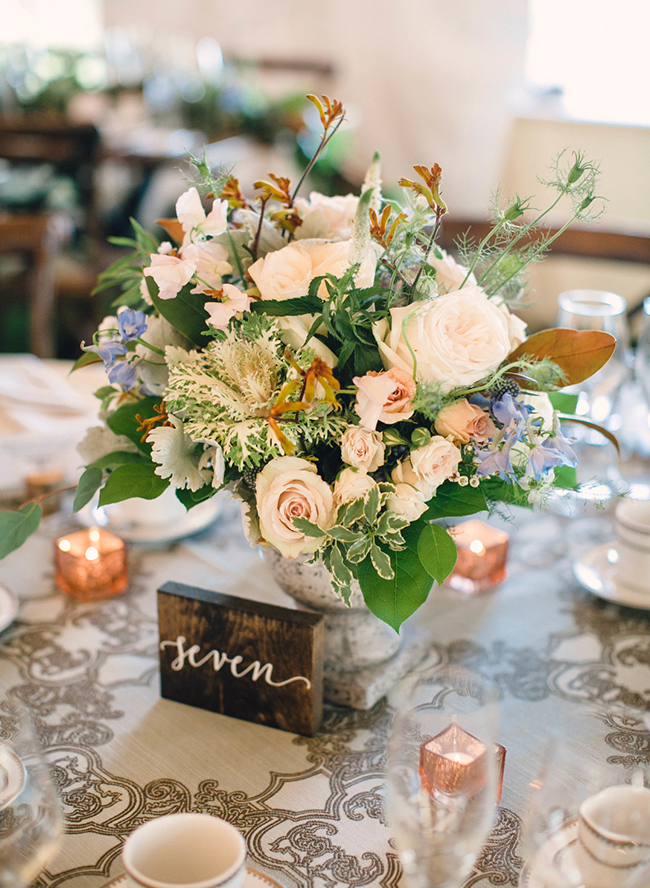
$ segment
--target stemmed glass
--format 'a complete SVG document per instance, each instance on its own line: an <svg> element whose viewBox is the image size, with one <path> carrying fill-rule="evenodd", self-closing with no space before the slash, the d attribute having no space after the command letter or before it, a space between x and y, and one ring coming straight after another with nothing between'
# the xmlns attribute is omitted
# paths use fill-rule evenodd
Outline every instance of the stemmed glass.
<svg viewBox="0 0 650 888"><path fill-rule="evenodd" d="M9 717L0 711L0 884L5 888L25 888L32 883L53 858L58 849L63 830L63 821L60 801L52 783L50 772L29 717L25 711L20 711L16 717Z"/></svg>
<svg viewBox="0 0 650 888"><path fill-rule="evenodd" d="M643 302L643 308L642 323L637 346L635 369L636 373L636 379L642 391L648 407L650 408L650 297L646 297Z"/></svg>
<svg viewBox="0 0 650 888"><path fill-rule="evenodd" d="M409 888L458 888L468 876L494 820L500 767L495 747L498 718L497 696L493 686L478 676L459 668L432 668L411 673L393 692L397 707L389 741L387 761L387 812Z"/></svg>

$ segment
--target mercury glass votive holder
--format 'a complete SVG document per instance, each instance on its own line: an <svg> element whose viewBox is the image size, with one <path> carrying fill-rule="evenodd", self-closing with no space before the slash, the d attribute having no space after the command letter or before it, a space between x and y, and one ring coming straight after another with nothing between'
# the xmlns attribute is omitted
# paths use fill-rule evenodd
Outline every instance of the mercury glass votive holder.
<svg viewBox="0 0 650 888"><path fill-rule="evenodd" d="M480 791L486 784L486 763L487 747L473 735L463 729L454 721L445 730L421 744L419 773L421 784L428 793L433 794L440 792L450 795L461 793L470 797ZM494 753L496 761L497 793L497 804L501 801L506 751L502 745L494 743Z"/></svg>
<svg viewBox="0 0 650 888"><path fill-rule="evenodd" d="M120 594L125 591L128 585L126 546L122 540L105 530L97 528L83 530L63 536L55 542L55 582L62 591L81 601L89 601L107 598Z"/></svg>
<svg viewBox="0 0 650 888"><path fill-rule="evenodd" d="M456 567L445 583L465 593L471 594L491 589L503 582L506 577L506 569L509 540L509 535L476 519L472 519L461 523L450 529L458 550Z"/></svg>

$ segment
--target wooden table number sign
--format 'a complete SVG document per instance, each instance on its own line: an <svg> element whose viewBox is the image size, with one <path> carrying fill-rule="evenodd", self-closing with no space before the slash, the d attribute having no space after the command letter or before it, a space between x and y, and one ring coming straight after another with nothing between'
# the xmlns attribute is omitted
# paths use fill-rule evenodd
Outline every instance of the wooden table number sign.
<svg viewBox="0 0 650 888"><path fill-rule="evenodd" d="M158 605L160 644L161 694L165 698L238 718L305 735L313 735L319 728L322 718L323 694L323 654L324 628L322 615L264 604L169 581L158 592Z"/></svg>

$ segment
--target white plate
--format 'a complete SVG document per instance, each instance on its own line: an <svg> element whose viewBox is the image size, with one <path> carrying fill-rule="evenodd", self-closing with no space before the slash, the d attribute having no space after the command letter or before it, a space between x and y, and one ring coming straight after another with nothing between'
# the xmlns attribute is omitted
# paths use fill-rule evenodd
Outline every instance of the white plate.
<svg viewBox="0 0 650 888"><path fill-rule="evenodd" d="M0 632L7 628L14 620L18 613L19 608L18 601L12 592L4 586L0 584Z"/></svg>
<svg viewBox="0 0 650 888"><path fill-rule="evenodd" d="M26 780L26 771L23 762L9 745L0 740L0 811L7 807L23 791Z"/></svg>
<svg viewBox="0 0 650 888"><path fill-rule="evenodd" d="M578 826L577 819L573 819L563 825L554 839L550 839L540 847L532 861L526 863L520 874L519 888L548 888L541 877L535 871L539 862L545 861L549 862L564 850L577 841Z"/></svg>
<svg viewBox="0 0 650 888"><path fill-rule="evenodd" d="M176 541L204 530L214 522L222 510L222 499L218 495L200 504L188 511L176 500L182 511L170 523L154 524L140 523L136 521L129 522L118 510L123 504L119 503L103 508L96 507L96 502L86 507L78 513L78 520L86 527L101 526L114 533L126 542L136 544L164 544ZM139 501L155 510L157 501ZM129 501L129 506L134 501Z"/></svg>
<svg viewBox="0 0 650 888"><path fill-rule="evenodd" d="M573 564L574 575L582 587L599 597L614 603L640 609L650 609L650 588L646 594L622 583L616 576L618 555L613 541L596 547Z"/></svg>
<svg viewBox="0 0 650 888"><path fill-rule="evenodd" d="M244 888L283 888L280 884L269 876L247 866ZM124 874L117 877L104 885L103 888L124 888L127 884L127 876Z"/></svg>

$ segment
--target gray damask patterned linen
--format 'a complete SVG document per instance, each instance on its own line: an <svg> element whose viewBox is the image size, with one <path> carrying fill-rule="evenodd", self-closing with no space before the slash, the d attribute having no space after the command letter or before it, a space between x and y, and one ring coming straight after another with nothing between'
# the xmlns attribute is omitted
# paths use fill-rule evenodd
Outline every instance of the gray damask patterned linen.
<svg viewBox="0 0 650 888"><path fill-rule="evenodd" d="M215 529L167 551L133 547L130 557L132 583L126 595L101 603L81 605L54 590L50 546L65 526L52 520L26 547L3 562L0 579L23 598L19 621L0 637L0 730L18 700L32 711L66 810L67 832L60 855L38 881L39 888L98 888L121 872L120 847L130 832L149 818L176 811L207 811L229 819L247 836L250 863L289 888L397 887L401 873L382 808L382 770L391 712L385 701L368 713L329 708L323 729L315 738L299 737L160 699L158 686L156 588L167 580L183 581L228 593L291 605L271 580L265 562L243 541L237 509L228 503ZM650 640L646 615L603 603L579 590L571 574L571 558L612 536L611 522L604 516L560 518L517 512L509 529L513 536L509 579L498 591L467 599L447 589L436 591L411 622L431 632L431 662L462 664L493 679L502 691L502 742L508 750L503 798L496 825L468 886L516 886L521 863L520 828L530 782L536 772L549 729L582 709L592 714L600 754L631 764L650 761L647 736L615 720L613 705L619 702L645 706L650 698Z"/></svg>

